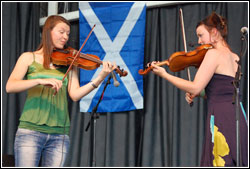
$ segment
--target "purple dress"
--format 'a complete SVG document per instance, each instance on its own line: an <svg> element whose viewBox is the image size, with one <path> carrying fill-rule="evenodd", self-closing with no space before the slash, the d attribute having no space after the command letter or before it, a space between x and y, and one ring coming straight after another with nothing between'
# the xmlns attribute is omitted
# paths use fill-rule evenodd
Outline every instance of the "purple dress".
<svg viewBox="0 0 250 169"><path fill-rule="evenodd" d="M236 166L236 126L235 115L236 109L235 104L232 104L234 92L234 87L232 83L234 78L230 76L218 74L214 74L207 86L206 89L208 112L206 126L206 136L205 134L203 149L201 161L201 166ZM240 134L242 166L248 166L248 130L247 124L242 111L240 109Z"/></svg>

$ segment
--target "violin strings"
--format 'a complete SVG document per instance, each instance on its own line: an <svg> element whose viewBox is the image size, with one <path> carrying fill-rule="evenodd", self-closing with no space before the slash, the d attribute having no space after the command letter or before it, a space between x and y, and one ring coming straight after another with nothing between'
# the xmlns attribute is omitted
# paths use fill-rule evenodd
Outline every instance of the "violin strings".
<svg viewBox="0 0 250 169"><path fill-rule="evenodd" d="M89 60L97 63L102 64L102 61L99 60L93 57L88 55L89 54L80 53L80 56L78 57L82 57L81 58ZM82 56L81 55L81 54L85 56L84 57Z"/></svg>

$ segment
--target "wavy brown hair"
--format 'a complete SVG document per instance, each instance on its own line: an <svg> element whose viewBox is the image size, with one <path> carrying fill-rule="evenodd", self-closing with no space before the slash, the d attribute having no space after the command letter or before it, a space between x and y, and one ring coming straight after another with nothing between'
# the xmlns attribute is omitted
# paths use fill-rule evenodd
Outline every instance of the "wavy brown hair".
<svg viewBox="0 0 250 169"><path fill-rule="evenodd" d="M41 42L37 50L41 50L39 49L43 48L43 52L44 60L43 64L44 68L49 69L49 66L51 62L51 57L53 50L53 45L51 36L51 32L54 27L59 23L62 22L70 26L70 23L64 18L60 16L56 15L52 15L48 17L43 27L42 36Z"/></svg>
<svg viewBox="0 0 250 169"><path fill-rule="evenodd" d="M197 23L196 29L201 25L205 25L205 27L209 33L211 32L212 28L216 28L220 33L223 38L224 41L228 48L231 50L227 42L227 37L228 31L227 24L227 20L223 17L219 15L215 12L211 12L213 13L201 21Z"/></svg>

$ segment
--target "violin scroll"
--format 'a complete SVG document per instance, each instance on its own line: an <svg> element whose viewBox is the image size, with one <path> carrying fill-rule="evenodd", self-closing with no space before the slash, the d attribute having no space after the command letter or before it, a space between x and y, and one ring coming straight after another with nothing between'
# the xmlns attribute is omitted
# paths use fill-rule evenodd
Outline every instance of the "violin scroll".
<svg viewBox="0 0 250 169"><path fill-rule="evenodd" d="M122 69L120 69L120 66L117 66L116 70L115 68L116 74L117 72L120 76L121 77L122 77L125 76L123 77L127 76L128 72Z"/></svg>

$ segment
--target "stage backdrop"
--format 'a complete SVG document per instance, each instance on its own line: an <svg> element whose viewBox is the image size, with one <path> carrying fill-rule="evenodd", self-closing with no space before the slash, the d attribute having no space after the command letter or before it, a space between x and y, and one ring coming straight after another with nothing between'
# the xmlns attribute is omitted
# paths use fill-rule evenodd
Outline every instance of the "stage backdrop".
<svg viewBox="0 0 250 169"><path fill-rule="evenodd" d="M116 76L120 84L117 88L113 84L113 80L111 80L111 84L107 87L102 100L96 112L113 112L128 111L143 108L143 77L138 74L138 70L143 68L144 58L145 21L146 17L146 8L145 3L135 2L120 3L118 2L113 3L111 2L98 3L92 2L93 3L79 2L79 15L80 37L80 46L83 44L92 27L96 25L94 29L82 51L85 53L92 54L99 56L102 61L113 61L123 69L128 72L127 76L123 77ZM80 100L80 112L91 112L97 103L102 94L103 89L108 78L95 90ZM84 85L96 77L100 73L101 69L89 70L80 69L80 86Z"/></svg>

